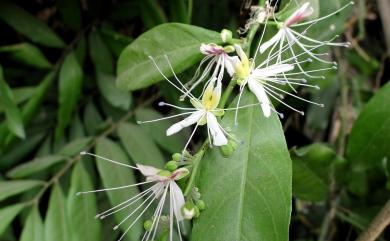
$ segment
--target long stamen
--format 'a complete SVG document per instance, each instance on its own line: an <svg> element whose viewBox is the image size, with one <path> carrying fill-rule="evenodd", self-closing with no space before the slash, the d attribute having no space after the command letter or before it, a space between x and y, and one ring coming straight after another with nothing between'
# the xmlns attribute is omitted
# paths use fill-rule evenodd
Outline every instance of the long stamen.
<svg viewBox="0 0 390 241"><path fill-rule="evenodd" d="M292 25L291 27L295 27L302 26L316 22L323 20L332 16L340 12L346 8L351 5L354 5L354 2L352 1L350 2L341 8L334 12L320 18L313 20L305 22Z"/></svg>
<svg viewBox="0 0 390 241"><path fill-rule="evenodd" d="M187 89L184 84L180 81L176 74L170 61L167 55L164 55L165 58L169 66L174 77L181 87L186 91L187 95L188 95L192 98L195 98Z"/></svg>
<svg viewBox="0 0 390 241"><path fill-rule="evenodd" d="M84 152L80 152L80 155L88 155L98 158L102 159L115 164L123 166L133 168L131 169L139 170L139 168L137 168L137 167L122 163L116 161L103 157L102 156L87 152L83 151Z"/></svg>
<svg viewBox="0 0 390 241"><path fill-rule="evenodd" d="M147 195L148 193L153 191L152 187L156 186L155 185L145 190L138 194L123 202L103 212L96 215L95 218L99 218L104 215L130 202L139 197L143 197Z"/></svg>
<svg viewBox="0 0 390 241"><path fill-rule="evenodd" d="M302 115L304 115L304 112L302 111L300 111L285 103L280 99L272 94L269 90L266 89L268 88L264 88L267 94L272 97L279 102L284 105L298 113Z"/></svg>
<svg viewBox="0 0 390 241"><path fill-rule="evenodd" d="M177 217L176 218L177 228L180 240L181 241L182 241L182 239L181 234L179 221ZM176 207L177 206L175 197L175 193L173 192L172 191L173 201L173 207Z"/></svg>
<svg viewBox="0 0 390 241"><path fill-rule="evenodd" d="M122 186L118 187L102 189L100 189L88 191L77 192L76 195L87 194L100 192L107 191L116 190L132 187L141 185L153 182L151 181L147 181L149 182L143 182L135 184Z"/></svg>
<svg viewBox="0 0 390 241"><path fill-rule="evenodd" d="M280 91L286 94L296 98L298 99L306 102L312 104L322 107L324 107L324 104L311 101L298 96L290 93L272 85L265 83L265 85L271 87Z"/></svg>
<svg viewBox="0 0 390 241"><path fill-rule="evenodd" d="M145 232L145 234L142 240L143 241L145 237L146 239L146 241L150 239L149 238L154 229L157 229L158 227L159 221L163 207L163 205L165 201L165 197L161 199L160 200L154 213L152 217L153 217L153 220L152 225L149 231Z"/></svg>
<svg viewBox="0 0 390 241"><path fill-rule="evenodd" d="M196 108L190 108L182 107L168 103L164 102L159 102L158 105L161 106L167 106L181 110L196 110ZM195 101L201 103L196 99L194 99Z"/></svg>
<svg viewBox="0 0 390 241"><path fill-rule="evenodd" d="M197 122L197 123L194 128L194 129L191 134L185 146L184 147L183 152L186 150L189 144L197 129L199 125L199 122ZM204 114L203 116L199 119L203 119L204 118Z"/></svg>
<svg viewBox="0 0 390 241"><path fill-rule="evenodd" d="M159 67L156 62L152 56L149 56L149 57L152 61L155 66L159 72L163 77L164 79L178 90L183 94L187 95L187 93L180 88L170 80L167 77L162 71ZM192 96L190 96L190 98L195 98Z"/></svg>
<svg viewBox="0 0 390 241"><path fill-rule="evenodd" d="M152 120L144 121L137 121L137 124L141 124L150 123L157 122L163 120L165 120L181 116L185 115L189 115L196 112L197 111L192 111L190 112L182 113L166 117L164 117Z"/></svg>
<svg viewBox="0 0 390 241"><path fill-rule="evenodd" d="M263 40L267 26L267 21L268 23L269 15L267 11L267 16L265 21L264 28L262 33L257 47L254 55L253 60L255 60L258 52L259 52L259 50ZM255 64L255 61L252 61L251 68L252 70Z"/></svg>
<svg viewBox="0 0 390 241"><path fill-rule="evenodd" d="M162 201L159 212L157 214L157 219L156 228L154 230L151 240L154 240L155 236L157 232L157 228L160 220L161 215L164 205L166 198L167 193L168 191L168 187L166 187L165 191L162 198ZM148 236L149 238L149 235Z"/></svg>
<svg viewBox="0 0 390 241"><path fill-rule="evenodd" d="M124 209L131 206L132 205L143 198L143 197L147 195L151 192L152 192L150 195L155 195L151 190L138 197L130 202L127 202L126 200L126 205L122 204L122 207L114 209L109 212L106 212L98 217L101 219L103 219Z"/></svg>

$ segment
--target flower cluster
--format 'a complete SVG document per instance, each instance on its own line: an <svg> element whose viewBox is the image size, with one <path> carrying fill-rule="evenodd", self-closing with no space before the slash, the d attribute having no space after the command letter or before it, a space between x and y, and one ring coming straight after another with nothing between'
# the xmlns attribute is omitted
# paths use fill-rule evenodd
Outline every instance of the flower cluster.
<svg viewBox="0 0 390 241"><path fill-rule="evenodd" d="M142 124L180 117L185 118L170 126L166 131L166 135L171 136L190 126L194 126L193 130L181 153L174 154L172 161L168 162L164 170L139 164L132 166L89 153L83 153L120 165L139 171L146 179L146 181L126 186L83 192L81 194L109 191L146 185L139 194L96 216L101 219L127 208L133 207L133 211L113 229L116 229L130 218L134 218L131 224L124 231L119 240L123 239L126 234L157 199L157 204L153 215L144 224L145 232L142 240L155 240L157 233L165 235L171 241L177 236L182 241L182 223L184 219L191 219L198 216L201 210L205 208L205 204L200 198L199 191L188 183L186 189L193 188L191 194L185 194L176 182L185 178L190 174L195 156L192 156L186 151L199 126L206 126L208 137L207 142L211 147L215 146L225 150L236 149L236 137L218 123L226 111L235 111L236 125L239 109L259 106L264 117L269 118L273 112L283 118L283 114L276 111L271 102L276 101L303 115L304 113L283 101L284 97L289 96L322 107L323 105L303 98L298 95L296 88L301 87L320 88L315 85L308 84L306 79L302 77L319 78L311 73L336 68L336 63L326 60L321 57L327 53L316 53L321 46L348 46L348 43L337 43L332 40L322 41L306 36L308 29L317 22L325 19L345 9L349 4L335 12L314 20L304 21L314 13L309 3L305 3L282 22L276 18L273 10L267 2L266 8L259 8L261 12L254 15L256 19L252 19L251 23L258 21L258 25L265 25L259 43L252 59L243 49L244 44L232 39L232 33L226 29L221 32L222 45L211 43L201 44L200 51L204 56L193 78L185 84L179 80L169 59L165 56L166 63L170 68L174 81L170 80L163 72L152 56L149 58L167 82L171 84L181 94L180 101L188 99L192 107L180 106L160 101L159 106L168 106L184 112L155 120L138 121ZM225 108L225 104L223 88L223 79L227 74L230 78L230 82L239 87L237 106L233 108ZM258 103L241 106L240 99L246 87L256 98ZM313 70L304 70L304 63L318 61L332 65L328 68ZM278 29L277 33L267 41L263 42L264 33L271 20ZM200 95L196 97L193 91L201 86ZM161 215L165 209L169 212L167 216ZM300 33L298 27L304 27Z"/></svg>

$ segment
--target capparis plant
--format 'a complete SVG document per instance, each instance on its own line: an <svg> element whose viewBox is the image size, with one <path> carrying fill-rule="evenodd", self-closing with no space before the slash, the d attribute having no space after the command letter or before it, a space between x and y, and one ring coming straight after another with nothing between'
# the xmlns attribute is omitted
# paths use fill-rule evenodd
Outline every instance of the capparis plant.
<svg viewBox="0 0 390 241"><path fill-rule="evenodd" d="M58 1L29 3L5 1L0 3L0 27L4 34L0 49L0 112L2 122L0 126L1 175L0 190L0 235L3 240L41 241L96 240L254 240L275 241L298 240L386 240L385 229L390 222L389 185L389 109L386 104L390 90L386 80L386 57L380 49L385 49L380 20L366 20L372 14L383 14L387 4L378 3L379 9L364 1L272 0L244 1L240 4L228 1L213 2L184 0L157 1Z"/></svg>

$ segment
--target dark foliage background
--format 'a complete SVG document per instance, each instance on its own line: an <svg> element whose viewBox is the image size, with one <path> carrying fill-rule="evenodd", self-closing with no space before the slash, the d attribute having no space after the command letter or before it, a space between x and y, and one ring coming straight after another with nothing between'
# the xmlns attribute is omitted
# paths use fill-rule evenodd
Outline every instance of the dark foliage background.
<svg viewBox="0 0 390 241"><path fill-rule="evenodd" d="M123 49L141 34L157 25L167 22L189 23L216 31L226 28L234 30L244 26L255 1L211 0L170 0L164 1L148 0L116 1L90 0L60 0L0 1L0 181L0 240L8 241L19 240L40 240L39 232L53 240L114 240L118 234L110 230L115 220L107 220L101 225L93 219L96 211L109 207L111 201L120 199L120 195L107 197L103 194L80 201L73 198L76 191L97 188L107 183L123 185L122 181L133 182L141 177L118 173L113 169L97 166L93 158L85 158L80 162L79 151L88 150L125 161L138 161L148 154L153 160L148 164L163 165L173 152L178 152L190 133L186 132L166 141L162 135L168 124L137 126L134 120L155 118L172 111L167 108L161 108L156 104L161 100L175 101L176 95L165 82L131 93L115 88L116 62ZM293 162L293 210L290 229L290 240L302 241L321 240L354 240L364 230L390 197L390 164L388 160L390 153L390 122L389 49L389 25L383 16L390 15L390 9L379 8L377 2L360 0L355 5L351 14L345 12L345 21L335 23L342 34L341 39L353 43L350 49L330 49L332 57L339 63L339 70L327 73L325 81L320 83L322 89L314 92L301 89L300 94L313 100L325 103L326 108L320 109L287 98L287 101L305 110L306 115L302 116L280 106L279 110L285 112L285 118L281 120ZM319 1L325 14L327 10L346 1ZM66 222L68 233L58 233L57 222ZM190 78L194 71L194 67L180 74L182 78ZM390 234L387 229L378 240L390 240ZM324 34L319 27L314 34ZM192 146L200 145L197 138ZM133 234L127 240L136 240ZM282 5L289 1L280 0ZM135 232L141 232L141 225Z"/></svg>

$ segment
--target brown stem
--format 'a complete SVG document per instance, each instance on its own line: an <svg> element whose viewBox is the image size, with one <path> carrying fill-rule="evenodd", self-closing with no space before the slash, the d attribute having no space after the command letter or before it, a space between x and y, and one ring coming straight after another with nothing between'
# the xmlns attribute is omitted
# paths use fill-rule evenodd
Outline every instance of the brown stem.
<svg viewBox="0 0 390 241"><path fill-rule="evenodd" d="M377 240L377 239L387 226L390 225L390 200L388 200L384 207L381 210L373 220L367 229L360 234L356 241L373 241Z"/></svg>

